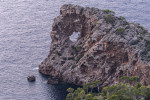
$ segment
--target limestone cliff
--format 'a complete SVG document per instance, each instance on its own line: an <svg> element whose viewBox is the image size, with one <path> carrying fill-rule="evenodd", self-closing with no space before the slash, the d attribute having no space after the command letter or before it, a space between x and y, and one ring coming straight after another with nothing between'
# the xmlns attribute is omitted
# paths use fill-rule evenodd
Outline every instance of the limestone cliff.
<svg viewBox="0 0 150 100"><path fill-rule="evenodd" d="M107 10L101 10L96 8L82 7L81 6L68 4L69 5L63 5L60 10L60 15L54 19L54 22L52 26L52 30L50 34L52 41L50 47L50 51L48 56L39 66L39 71L44 74L49 75L60 80L68 83L72 83L78 85L82 85L87 82L98 80L102 80L102 86L113 84L118 81L119 77L126 75L131 76L139 76L141 83L147 85L150 79L150 33L144 28L138 24L129 23L122 17L118 17L114 16L114 12ZM74 33L72 32L80 32L78 39L74 42L70 40L70 36Z"/></svg>

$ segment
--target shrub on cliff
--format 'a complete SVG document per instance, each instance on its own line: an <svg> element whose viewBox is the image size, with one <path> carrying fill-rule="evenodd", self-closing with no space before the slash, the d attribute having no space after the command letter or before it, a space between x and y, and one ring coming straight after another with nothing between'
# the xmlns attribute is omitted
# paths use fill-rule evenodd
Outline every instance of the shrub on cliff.
<svg viewBox="0 0 150 100"><path fill-rule="evenodd" d="M61 52L55 51L55 54L59 56L63 55L60 53Z"/></svg>
<svg viewBox="0 0 150 100"><path fill-rule="evenodd" d="M114 15L115 13L115 12L108 9L105 9L104 12L108 14Z"/></svg>
<svg viewBox="0 0 150 100"><path fill-rule="evenodd" d="M124 20L126 19L122 16L120 16L119 18L120 20Z"/></svg>
<svg viewBox="0 0 150 100"><path fill-rule="evenodd" d="M142 26L141 27L139 23L137 27L137 28L141 29L141 32L138 33L144 35L145 33L149 33L147 32L149 31Z"/></svg>
<svg viewBox="0 0 150 100"><path fill-rule="evenodd" d="M51 60L55 60L55 56L54 58L53 56Z"/></svg>
<svg viewBox="0 0 150 100"><path fill-rule="evenodd" d="M77 64L78 62L78 61L85 55L82 53L78 55L76 61Z"/></svg>
<svg viewBox="0 0 150 100"><path fill-rule="evenodd" d="M73 53L78 54L79 50L80 52L82 48L81 46L75 46L77 47L73 46L72 47L72 53L75 54Z"/></svg>
<svg viewBox="0 0 150 100"><path fill-rule="evenodd" d="M106 23L110 23L113 24L115 20L114 19L113 15L109 14L106 16L105 15L105 19Z"/></svg>
<svg viewBox="0 0 150 100"><path fill-rule="evenodd" d="M123 35L123 34L125 30L125 29L121 27L116 30L116 35Z"/></svg>

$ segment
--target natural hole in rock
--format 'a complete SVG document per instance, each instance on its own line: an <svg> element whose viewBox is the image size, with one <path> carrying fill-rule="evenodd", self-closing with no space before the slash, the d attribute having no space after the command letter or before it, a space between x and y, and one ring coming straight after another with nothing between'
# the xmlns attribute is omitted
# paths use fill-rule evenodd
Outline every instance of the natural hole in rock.
<svg viewBox="0 0 150 100"><path fill-rule="evenodd" d="M80 34L80 32L72 32L74 33L70 36L69 37L72 42L76 42L77 41Z"/></svg>

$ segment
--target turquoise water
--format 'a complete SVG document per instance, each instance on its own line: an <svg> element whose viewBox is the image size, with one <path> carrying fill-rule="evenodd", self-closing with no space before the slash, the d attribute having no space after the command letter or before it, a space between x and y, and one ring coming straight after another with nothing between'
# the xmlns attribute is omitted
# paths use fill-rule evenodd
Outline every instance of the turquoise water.
<svg viewBox="0 0 150 100"><path fill-rule="evenodd" d="M117 16L123 16L130 22L139 23L149 29L150 29L150 4L148 0L0 0L0 100L65 100L66 90L70 85L50 85L46 84L46 78L42 77L38 72L38 65L45 59L48 54L51 40L49 35L54 18L59 15L59 9L62 5L67 3L76 4L83 6L87 6L94 7L102 9L109 9L115 11ZM34 75L38 78L35 83L30 83L25 79L29 75Z"/></svg>

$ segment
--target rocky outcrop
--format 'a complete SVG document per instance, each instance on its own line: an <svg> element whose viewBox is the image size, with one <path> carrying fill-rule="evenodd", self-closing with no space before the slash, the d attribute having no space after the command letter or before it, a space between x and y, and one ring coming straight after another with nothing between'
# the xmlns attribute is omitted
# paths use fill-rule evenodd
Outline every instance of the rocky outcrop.
<svg viewBox="0 0 150 100"><path fill-rule="evenodd" d="M47 84L56 85L54 84L59 84L59 80L58 79L54 79L50 77L49 79L48 77Z"/></svg>
<svg viewBox="0 0 150 100"><path fill-rule="evenodd" d="M107 10L102 10L95 8L83 7L75 5L67 4L69 5L63 5L60 10L60 15L54 19L54 22L52 26L52 30L50 34L52 40L48 57L39 65L39 71L44 74L49 75L60 80L68 83L72 83L78 85L83 85L84 83L93 81L97 80L101 80L103 86L113 84L117 82L119 78L125 75L130 76L135 76L139 77L142 84L147 85L150 79L150 33L144 28L138 24L129 23L122 17L118 17L114 16L114 12ZM77 40L78 41L71 41L70 36L75 32L81 32Z"/></svg>
<svg viewBox="0 0 150 100"><path fill-rule="evenodd" d="M27 79L29 82L34 82L36 79L36 77L32 75L30 76L28 76Z"/></svg>

